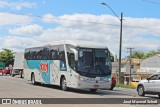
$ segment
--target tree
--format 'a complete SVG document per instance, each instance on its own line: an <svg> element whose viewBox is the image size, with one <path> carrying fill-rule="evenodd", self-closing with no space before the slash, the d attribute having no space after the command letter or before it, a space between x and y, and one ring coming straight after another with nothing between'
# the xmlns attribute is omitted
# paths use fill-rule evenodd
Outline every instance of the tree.
<svg viewBox="0 0 160 107"><path fill-rule="evenodd" d="M9 64L13 64L14 58L15 51L14 53L12 50L4 48L4 50L3 48L1 52L0 53L0 62L2 62L6 64L6 66L9 66Z"/></svg>
<svg viewBox="0 0 160 107"><path fill-rule="evenodd" d="M144 58L147 58L155 55L157 53L153 51L151 51L147 53L146 54Z"/></svg>
<svg viewBox="0 0 160 107"><path fill-rule="evenodd" d="M132 59L133 58L143 59L145 56L144 52L138 51L133 51L131 55Z"/></svg>

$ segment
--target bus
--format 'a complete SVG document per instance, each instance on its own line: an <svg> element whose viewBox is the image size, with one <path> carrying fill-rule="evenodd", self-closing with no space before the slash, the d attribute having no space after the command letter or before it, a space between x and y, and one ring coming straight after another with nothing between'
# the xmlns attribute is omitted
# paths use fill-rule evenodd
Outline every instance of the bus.
<svg viewBox="0 0 160 107"><path fill-rule="evenodd" d="M32 84L42 83L45 84L57 85L61 87L65 92L68 88L83 89L87 89L91 91L92 92L96 92L98 88L99 89L110 89L111 87L111 75L112 73L111 58L109 49L103 45L102 44L90 41L76 40L65 40L61 41L55 42L52 44L38 47L26 48L25 50L24 59L25 57L24 66L24 78L31 81Z"/></svg>

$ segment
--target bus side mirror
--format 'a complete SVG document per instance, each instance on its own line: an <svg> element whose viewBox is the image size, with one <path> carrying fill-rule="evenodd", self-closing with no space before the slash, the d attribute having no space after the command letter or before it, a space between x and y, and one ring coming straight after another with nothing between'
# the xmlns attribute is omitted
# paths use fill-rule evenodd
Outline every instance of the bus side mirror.
<svg viewBox="0 0 160 107"><path fill-rule="evenodd" d="M69 50L73 51L73 52L75 56L75 61L78 61L78 51L76 49L72 48Z"/></svg>

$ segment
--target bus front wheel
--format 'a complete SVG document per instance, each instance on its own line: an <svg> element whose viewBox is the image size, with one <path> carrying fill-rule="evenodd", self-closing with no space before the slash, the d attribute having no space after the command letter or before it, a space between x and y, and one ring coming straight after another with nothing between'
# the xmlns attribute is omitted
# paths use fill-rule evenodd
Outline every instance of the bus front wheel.
<svg viewBox="0 0 160 107"><path fill-rule="evenodd" d="M96 92L98 90L96 89L90 89L90 92Z"/></svg>
<svg viewBox="0 0 160 107"><path fill-rule="evenodd" d="M62 90L67 91L68 90L67 85L66 78L64 76L61 81L61 86Z"/></svg>

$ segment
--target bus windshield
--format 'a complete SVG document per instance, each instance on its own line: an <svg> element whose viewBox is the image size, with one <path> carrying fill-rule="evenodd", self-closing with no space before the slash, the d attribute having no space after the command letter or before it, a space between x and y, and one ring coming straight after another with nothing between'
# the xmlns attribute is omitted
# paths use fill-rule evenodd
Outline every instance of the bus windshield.
<svg viewBox="0 0 160 107"><path fill-rule="evenodd" d="M100 76L104 76L111 75L111 64L110 53L108 49L93 49L79 48L78 51L78 62L77 69L79 74L82 75L92 77Z"/></svg>

